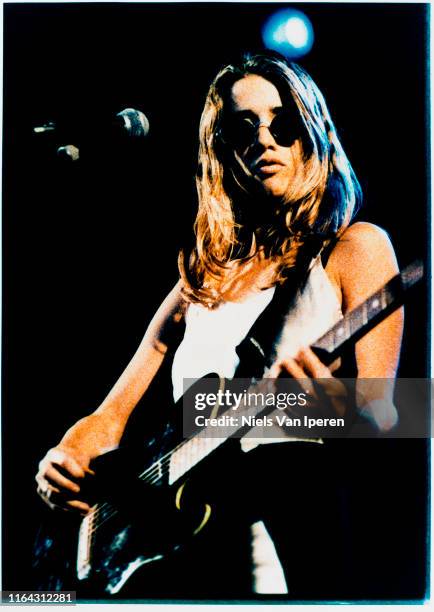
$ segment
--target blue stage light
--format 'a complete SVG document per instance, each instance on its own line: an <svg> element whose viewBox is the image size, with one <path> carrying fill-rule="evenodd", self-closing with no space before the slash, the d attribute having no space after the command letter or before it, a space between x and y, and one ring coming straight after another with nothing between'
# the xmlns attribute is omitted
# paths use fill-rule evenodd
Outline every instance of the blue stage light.
<svg viewBox="0 0 434 612"><path fill-rule="evenodd" d="M289 59L296 59L308 53L312 47L314 38L312 25L309 19L302 12L291 9L285 9L277 12L272 15L263 26L262 36L265 46L270 49L277 51Z"/></svg>

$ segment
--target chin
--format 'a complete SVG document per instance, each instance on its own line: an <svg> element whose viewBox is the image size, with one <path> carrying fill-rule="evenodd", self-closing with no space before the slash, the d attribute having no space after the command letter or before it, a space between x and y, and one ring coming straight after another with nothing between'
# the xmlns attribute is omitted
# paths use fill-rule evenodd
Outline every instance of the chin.
<svg viewBox="0 0 434 612"><path fill-rule="evenodd" d="M269 196L275 198L281 198L285 196L287 190L287 186L286 185L278 184L265 184L264 182L263 186L265 193Z"/></svg>
<svg viewBox="0 0 434 612"><path fill-rule="evenodd" d="M270 178L262 182L262 186L264 190L267 195L273 198L283 198L287 192L288 186L288 181L283 181L277 177L270 177Z"/></svg>

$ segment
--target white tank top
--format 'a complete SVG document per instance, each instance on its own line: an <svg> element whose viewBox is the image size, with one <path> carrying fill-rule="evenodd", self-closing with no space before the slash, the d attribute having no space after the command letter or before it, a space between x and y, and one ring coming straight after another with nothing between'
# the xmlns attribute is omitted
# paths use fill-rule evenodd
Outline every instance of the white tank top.
<svg viewBox="0 0 434 612"><path fill-rule="evenodd" d="M179 399L185 391L184 379L196 379L213 372L227 378L232 378L239 362L236 348L245 337L255 321L271 301L275 291L275 287L249 294L243 302L237 303L227 302L212 310L197 304L190 304L185 317L186 328L184 337L175 354L172 369L173 392L175 401ZM308 280L302 290L298 291L286 318L277 348L277 357L294 356L302 346L310 345L343 317L339 300L318 256L311 264ZM252 583L254 592L264 594L287 594L288 590L283 570L273 542L263 522L259 521L251 525L252 567ZM293 438L256 438L254 427L240 442L243 450L248 451L261 443L301 441Z"/></svg>
<svg viewBox="0 0 434 612"><path fill-rule="evenodd" d="M198 304L190 304L185 315L185 335L175 354L172 369L173 396L176 401L182 396L187 387L185 379L197 379L214 372L225 378L232 378L239 363L236 347L241 343L256 320L272 300L276 287L248 294L243 302L225 302L213 310ZM298 291L292 306L286 318L282 334L277 349L277 357L294 356L302 346L310 345L322 335L342 317L341 308L335 291L322 265L320 255L312 263L308 279L303 289Z"/></svg>

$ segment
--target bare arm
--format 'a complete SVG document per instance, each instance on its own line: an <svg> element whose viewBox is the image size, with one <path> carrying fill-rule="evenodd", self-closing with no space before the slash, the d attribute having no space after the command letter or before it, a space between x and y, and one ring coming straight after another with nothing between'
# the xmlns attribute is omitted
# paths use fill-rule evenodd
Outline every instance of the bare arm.
<svg viewBox="0 0 434 612"><path fill-rule="evenodd" d="M136 352L123 373L105 399L95 412L77 421L65 434L57 446L50 450L41 462L37 476L38 491L47 503L70 509L75 508L85 512L89 509L88 504L73 497L79 492L79 485L73 480L83 478L89 470L90 460L118 446L129 417L140 399L146 391L160 368L174 335L174 331L182 317L184 306L184 301L181 295L181 283L179 282L165 299L153 318Z"/></svg>
<svg viewBox="0 0 434 612"><path fill-rule="evenodd" d="M373 225L366 223L357 223L347 230L332 252L326 271L335 278L341 290L343 314L352 310L385 284L399 271L394 251L389 239L384 231ZM401 307L373 329L356 344L356 358L359 378L394 378L398 367L403 325L403 310Z"/></svg>
<svg viewBox="0 0 434 612"><path fill-rule="evenodd" d="M180 292L181 286L180 281L164 300L151 321L145 334L136 352L128 365L105 399L96 411L94 415L100 415L114 424L114 443L118 443L121 437L128 419L131 413L153 380L164 360L167 351L173 339L173 331L181 320L184 303Z"/></svg>
<svg viewBox="0 0 434 612"><path fill-rule="evenodd" d="M341 302L343 313L351 311L381 287L398 272L398 268L393 248L386 234L379 227L366 223L356 223L345 232L331 254L326 271L334 286ZM382 400L385 396L391 399L393 384L398 365L403 326L403 309L401 308L374 328L356 344L356 359L359 379L375 379L371 385L360 381L360 386L366 403ZM327 379L333 376L331 372L316 356L310 349L306 347L295 358L285 360L284 366L292 376L299 378L310 377ZM380 429L389 429L396 421L397 416L392 401L388 404L382 401L378 406L382 409L386 408L390 411L386 414L372 414L373 419Z"/></svg>

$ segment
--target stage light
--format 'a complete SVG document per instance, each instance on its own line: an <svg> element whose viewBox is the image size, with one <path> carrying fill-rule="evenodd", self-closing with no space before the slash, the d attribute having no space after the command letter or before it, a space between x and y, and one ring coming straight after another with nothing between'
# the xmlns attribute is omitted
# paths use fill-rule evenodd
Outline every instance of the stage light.
<svg viewBox="0 0 434 612"><path fill-rule="evenodd" d="M277 51L289 59L294 59L299 58L309 52L312 47L314 38L312 24L304 13L291 9L284 9L273 14L264 25L262 33L263 41L267 48Z"/></svg>

